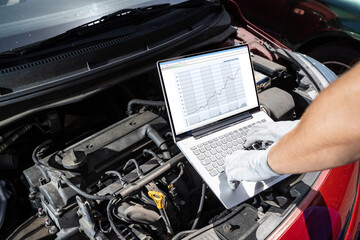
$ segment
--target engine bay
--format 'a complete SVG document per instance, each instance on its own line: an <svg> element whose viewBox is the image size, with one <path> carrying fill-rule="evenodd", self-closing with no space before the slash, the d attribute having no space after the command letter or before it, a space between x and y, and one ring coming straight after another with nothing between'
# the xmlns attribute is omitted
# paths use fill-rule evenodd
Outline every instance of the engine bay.
<svg viewBox="0 0 360 240"><path fill-rule="evenodd" d="M226 210L181 153L173 141L156 69L152 69L102 92L77 102L47 109L12 123L1 134L0 154L1 173L0 186L2 203L6 203L1 216L3 224L0 235L2 239L180 239L227 239L266 238L305 195L318 173L292 176L232 209ZM255 73L261 107L274 121L299 119L314 97L309 93L317 92L317 88L301 69L295 67L291 61L275 57L268 51L256 45L252 48ZM240 37L243 30L238 28L238 38L227 40L227 44L235 44L245 39Z"/></svg>

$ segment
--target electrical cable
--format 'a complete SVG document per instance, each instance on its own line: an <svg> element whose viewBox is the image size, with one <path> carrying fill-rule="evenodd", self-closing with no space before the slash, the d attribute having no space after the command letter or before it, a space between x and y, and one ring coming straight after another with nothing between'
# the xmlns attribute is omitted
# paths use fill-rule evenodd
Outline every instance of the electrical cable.
<svg viewBox="0 0 360 240"><path fill-rule="evenodd" d="M107 230L103 229L102 225L102 221L100 218L98 222L99 226L101 232L106 234L111 232L112 229L110 225L110 228L109 226Z"/></svg>
<svg viewBox="0 0 360 240"><path fill-rule="evenodd" d="M98 200L102 201L106 200L110 200L114 198L114 196L110 195L96 196L98 195L92 195L85 192L72 183L69 179L67 179L65 175L60 175L60 179L64 181L67 185L80 195L88 199L94 200Z"/></svg>
<svg viewBox="0 0 360 240"><path fill-rule="evenodd" d="M112 214L119 220L123 221L123 219L121 217L117 215L115 211L117 210L114 208L112 208Z"/></svg>
<svg viewBox="0 0 360 240"><path fill-rule="evenodd" d="M55 173L59 175L60 179L63 181L71 188L80 195L88 199L104 201L105 200L109 200L113 198L111 195L101 196L92 195L85 192L79 188L75 185L68 179L66 177L61 171L55 170L54 170L50 167L45 165L39 161L36 155L40 149L49 144L53 141L51 140L46 140L35 148L32 154L32 158L35 164L40 167L40 169L48 182L50 180L48 177L46 172L43 172L44 169ZM116 171L110 171L112 173ZM119 174L120 175L119 173L115 174L115 175Z"/></svg>
<svg viewBox="0 0 360 240"><path fill-rule="evenodd" d="M122 235L118 229L117 228L113 220L113 218L111 212L113 201L116 198L112 198L109 202L107 206L107 214L110 225L112 229L115 233L119 239L124 240L126 240Z"/></svg>
<svg viewBox="0 0 360 240"><path fill-rule="evenodd" d="M184 167L183 163L179 163L178 166L180 167L180 171L178 176L173 180L170 182L169 186L175 184L180 178L183 174L184 172Z"/></svg>
<svg viewBox="0 0 360 240"><path fill-rule="evenodd" d="M50 139L47 140L38 145L34 150L32 154L32 159L36 165L43 165L38 159L36 155L37 155L38 151L45 146L51 143L53 141ZM45 167L47 167L46 165Z"/></svg>
<svg viewBox="0 0 360 240"><path fill-rule="evenodd" d="M104 234L110 233L111 229L110 225L108 228L109 229L104 229L102 225L103 215L99 212L95 210L93 210L94 215L93 213L94 220L95 219L97 219L99 226L101 232L106 233Z"/></svg>
<svg viewBox="0 0 360 240"><path fill-rule="evenodd" d="M50 180L48 176L47 172L43 171L45 170L47 171L51 171L53 170L49 167L40 162L38 158L37 159L37 154L41 148L42 148L47 145L51 143L53 141L50 139L43 142L35 148L32 154L32 159L35 164L36 165L37 165L48 183Z"/></svg>
<svg viewBox="0 0 360 240"><path fill-rule="evenodd" d="M115 199L115 197L111 195L99 196L89 194L83 191L72 183L71 181L67 179L65 175L61 175L60 178L70 187L80 195L88 199L97 200L101 200L101 201L105 200L109 200L109 202L107 206L107 214L108 218L111 228L105 231L111 231L111 229L112 229L120 240L126 240L117 228L113 220L111 213L112 206L113 202ZM121 177L121 176L118 172L114 171L110 171L107 173L112 174L114 174Z"/></svg>
<svg viewBox="0 0 360 240"><path fill-rule="evenodd" d="M196 231L197 230L185 230L187 231L183 231L176 234L172 239L173 240L178 240L183 238L185 234L186 235L190 234L192 233Z"/></svg>
<svg viewBox="0 0 360 240"><path fill-rule="evenodd" d="M203 208L205 197L206 184L203 181L202 187L202 191L200 201L199 207L197 212L197 216L193 223L191 230L194 230L197 226L199 220L201 216Z"/></svg>

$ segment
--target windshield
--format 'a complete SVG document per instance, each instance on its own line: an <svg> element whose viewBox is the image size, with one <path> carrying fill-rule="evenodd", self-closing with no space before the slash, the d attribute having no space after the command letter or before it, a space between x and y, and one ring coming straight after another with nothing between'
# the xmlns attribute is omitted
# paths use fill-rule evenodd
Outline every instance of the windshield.
<svg viewBox="0 0 360 240"><path fill-rule="evenodd" d="M36 0L0 0L0 53L5 52L32 43L50 38L65 32L70 29L97 19L101 17L123 9L142 7L160 4L176 4L185 1L183 0L92 0Z"/></svg>

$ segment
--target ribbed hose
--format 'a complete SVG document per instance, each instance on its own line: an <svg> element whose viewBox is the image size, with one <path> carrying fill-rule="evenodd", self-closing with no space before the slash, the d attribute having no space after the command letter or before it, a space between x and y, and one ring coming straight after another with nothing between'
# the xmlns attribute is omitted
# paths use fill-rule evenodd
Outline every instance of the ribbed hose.
<svg viewBox="0 0 360 240"><path fill-rule="evenodd" d="M28 124L23 126L9 137L1 144L0 145L0 153L4 152L9 146L13 143L21 136L30 130L33 126L33 124Z"/></svg>

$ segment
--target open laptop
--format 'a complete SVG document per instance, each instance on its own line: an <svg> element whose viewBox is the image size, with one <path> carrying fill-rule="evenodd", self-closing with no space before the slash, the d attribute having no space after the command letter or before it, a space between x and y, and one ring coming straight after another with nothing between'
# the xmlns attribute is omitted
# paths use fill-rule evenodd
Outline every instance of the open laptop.
<svg viewBox="0 0 360 240"><path fill-rule="evenodd" d="M210 188L226 208L231 208L280 181L287 176L281 176L258 182L248 182L242 181L234 191L228 186L226 175L224 171L224 158L233 152L242 149L247 130L257 122L272 121L265 113L260 110L249 48L247 44L228 48L207 52L158 61L157 65L175 143Z"/></svg>

